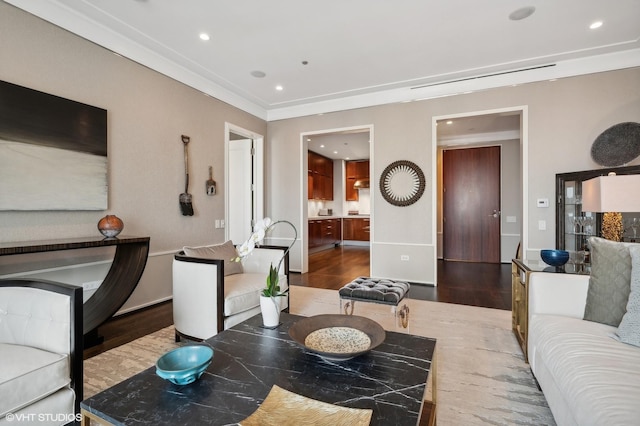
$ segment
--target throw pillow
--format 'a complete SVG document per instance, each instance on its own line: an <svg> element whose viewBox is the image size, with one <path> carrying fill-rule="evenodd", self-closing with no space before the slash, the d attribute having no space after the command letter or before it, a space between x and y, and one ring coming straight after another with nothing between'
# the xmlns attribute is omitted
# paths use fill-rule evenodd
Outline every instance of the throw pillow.
<svg viewBox="0 0 640 426"><path fill-rule="evenodd" d="M243 273L242 263L233 261L238 255L237 251L232 242L230 240L222 244L198 247L184 247L183 250L187 256L199 258L224 260L224 276Z"/></svg>
<svg viewBox="0 0 640 426"><path fill-rule="evenodd" d="M629 247L634 244L616 242L593 236L589 241L591 249L591 272L585 310L584 319L617 327L625 313L630 291L631 263Z"/></svg>
<svg viewBox="0 0 640 426"><path fill-rule="evenodd" d="M620 341L640 347L640 246L630 248L630 252L632 263L632 267L630 291L629 299L626 307L627 311L623 317L616 333Z"/></svg>

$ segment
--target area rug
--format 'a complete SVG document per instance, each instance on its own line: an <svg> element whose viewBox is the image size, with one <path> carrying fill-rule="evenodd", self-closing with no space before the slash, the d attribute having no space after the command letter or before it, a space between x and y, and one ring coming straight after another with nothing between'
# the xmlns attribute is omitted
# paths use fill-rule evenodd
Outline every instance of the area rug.
<svg viewBox="0 0 640 426"><path fill-rule="evenodd" d="M436 382L437 416L439 426L477 425L556 425L543 395L538 389L511 329L511 312L502 310L409 299L405 299L410 310L408 331L397 324L390 308L385 305L356 302L354 314L372 318L388 330L436 338L437 368ZM86 360L84 364L85 385L84 391L87 398L153 365L161 354L176 347L172 326ZM291 313L307 316L341 312L337 291L294 286L291 289Z"/></svg>

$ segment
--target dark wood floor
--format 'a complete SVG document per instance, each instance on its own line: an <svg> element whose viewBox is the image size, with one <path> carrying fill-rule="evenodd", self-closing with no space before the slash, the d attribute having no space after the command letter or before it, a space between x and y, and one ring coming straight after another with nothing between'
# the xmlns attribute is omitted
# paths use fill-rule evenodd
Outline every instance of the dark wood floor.
<svg viewBox="0 0 640 426"><path fill-rule="evenodd" d="M511 310L511 266L507 264L488 264L438 261L438 270L437 287L425 285L413 284L409 293L410 298ZM348 246L340 247L316 253L309 257L309 274L291 273L291 285L309 286L319 288L338 289L358 276L369 276L369 249L365 247ZM165 302L145 309L113 318L99 328L99 332L105 339L102 344L84 350L84 359L88 358L173 324L171 302Z"/></svg>

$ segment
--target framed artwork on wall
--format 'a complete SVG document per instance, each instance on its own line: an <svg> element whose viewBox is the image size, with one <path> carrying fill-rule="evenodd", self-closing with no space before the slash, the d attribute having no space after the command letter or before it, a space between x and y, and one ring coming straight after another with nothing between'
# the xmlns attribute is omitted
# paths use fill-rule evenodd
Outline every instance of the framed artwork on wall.
<svg viewBox="0 0 640 426"><path fill-rule="evenodd" d="M9 83L0 80L0 210L28 211L37 210L106 210L108 201L107 150L107 111L103 109Z"/></svg>

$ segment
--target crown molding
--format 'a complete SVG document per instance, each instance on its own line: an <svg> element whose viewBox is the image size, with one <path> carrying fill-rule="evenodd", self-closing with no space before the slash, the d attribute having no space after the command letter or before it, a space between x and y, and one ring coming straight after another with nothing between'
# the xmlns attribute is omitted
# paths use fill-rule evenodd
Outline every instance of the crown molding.
<svg viewBox="0 0 640 426"><path fill-rule="evenodd" d="M320 101L315 101L283 107L268 108L234 92L187 68L181 64L167 58L70 9L56 0L4 0L4 1L82 37L120 55L152 69L217 99L266 121L274 121L393 103L418 101L462 94L495 88L509 86L640 66L640 48L631 49L581 58L559 61L536 68L509 71L490 75L480 75L461 80L437 82L427 86L398 88Z"/></svg>

